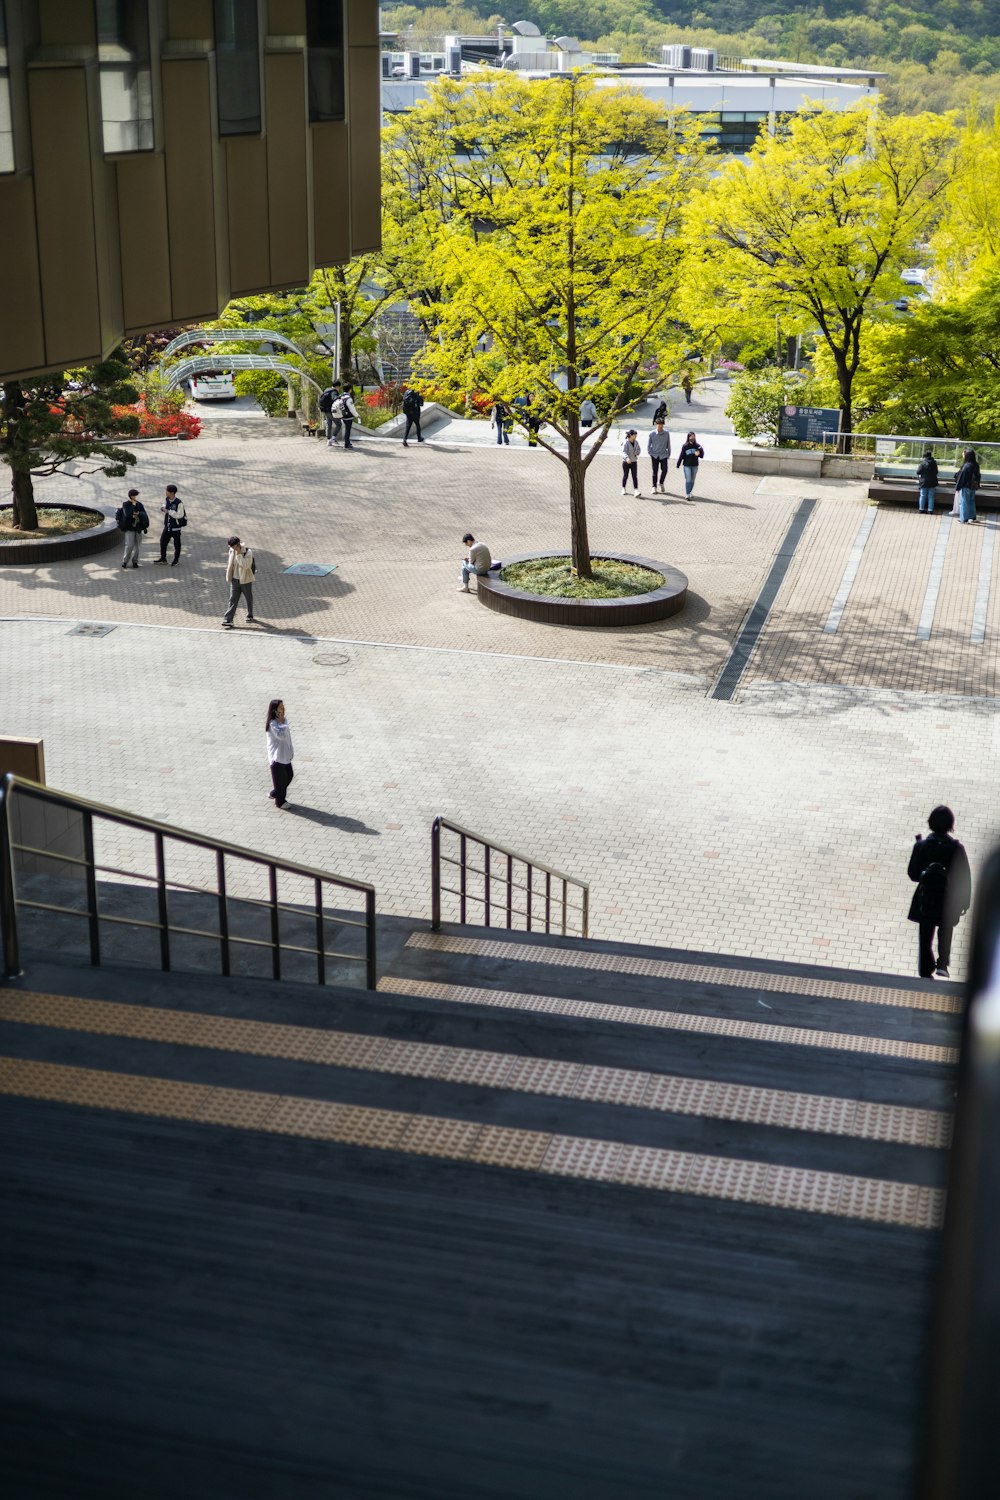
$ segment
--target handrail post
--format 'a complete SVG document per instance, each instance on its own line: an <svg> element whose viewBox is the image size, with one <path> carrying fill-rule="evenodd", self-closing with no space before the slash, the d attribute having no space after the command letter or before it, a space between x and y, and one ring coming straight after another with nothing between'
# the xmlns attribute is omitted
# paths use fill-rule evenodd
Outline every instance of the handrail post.
<svg viewBox="0 0 1000 1500"><path fill-rule="evenodd" d="M568 882L564 877L562 883L562 899L561 904L562 908L561 931L561 935L565 937L567 934L567 898Z"/></svg>
<svg viewBox="0 0 1000 1500"><path fill-rule="evenodd" d="M508 930L511 930L513 925L513 859L511 855L507 855L507 874L506 878L507 890L506 915L506 925Z"/></svg>
<svg viewBox="0 0 1000 1500"><path fill-rule="evenodd" d="M225 855L223 849L216 849L216 862L218 897L218 907L221 973L225 977L229 977L231 961L228 914L228 906L225 861Z"/></svg>
<svg viewBox="0 0 1000 1500"><path fill-rule="evenodd" d="M485 904L485 918L484 925L489 928L491 924L491 870L490 859L491 847L487 842L484 846L484 882Z"/></svg>
<svg viewBox="0 0 1000 1500"><path fill-rule="evenodd" d="M11 783L9 773L0 784L0 925L3 941L3 979L13 979L21 973L19 951L12 842L9 823Z"/></svg>
<svg viewBox="0 0 1000 1500"><path fill-rule="evenodd" d="M590 895L589 886L585 885L582 891L582 938L589 938L589 901Z"/></svg>
<svg viewBox="0 0 1000 1500"><path fill-rule="evenodd" d="M527 931L532 932L533 879L533 866L529 863L526 868L527 869L526 880L526 893Z"/></svg>
<svg viewBox="0 0 1000 1500"><path fill-rule="evenodd" d="M370 889L365 892L366 904L366 972L367 988L374 991L377 987L377 942L375 890Z"/></svg>
<svg viewBox="0 0 1000 1500"><path fill-rule="evenodd" d="M274 862L269 862L268 866L272 956L272 972L274 980L281 980L280 934L277 883L277 870Z"/></svg>
<svg viewBox="0 0 1000 1500"><path fill-rule="evenodd" d="M439 930L441 922L441 820L439 816L433 821L431 836L431 928L435 931Z"/></svg>
<svg viewBox="0 0 1000 1500"><path fill-rule="evenodd" d="M83 812L83 831L87 909L90 950L90 958L92 966L101 966L98 896L94 847L93 826L93 815L88 809Z"/></svg>
<svg viewBox="0 0 1000 1500"><path fill-rule="evenodd" d="M165 872L164 841L162 833L158 832L154 835L158 909L161 963L161 971L170 971L169 918Z"/></svg>
<svg viewBox="0 0 1000 1500"><path fill-rule="evenodd" d="M463 833L460 837L460 921L464 924L467 919L467 847L466 837Z"/></svg>
<svg viewBox="0 0 1000 1500"><path fill-rule="evenodd" d="M325 985L326 980L325 973L325 941L323 907L323 885L321 880L317 877L314 883L316 930L317 980L318 985Z"/></svg>
<svg viewBox="0 0 1000 1500"><path fill-rule="evenodd" d="M545 895L545 933L548 935L551 929L551 873L546 870Z"/></svg>

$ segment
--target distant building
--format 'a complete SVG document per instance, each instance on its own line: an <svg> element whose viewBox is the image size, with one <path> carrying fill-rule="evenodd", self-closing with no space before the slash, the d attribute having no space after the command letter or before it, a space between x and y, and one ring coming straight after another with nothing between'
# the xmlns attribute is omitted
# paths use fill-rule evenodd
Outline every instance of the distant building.
<svg viewBox="0 0 1000 1500"><path fill-rule="evenodd" d="M380 244L379 40L377 0L0 0L0 224L3 230L3 273L0 277L0 379L97 361L126 334L213 318L233 296L303 285L317 265L333 265Z"/></svg>
<svg viewBox="0 0 1000 1500"><path fill-rule="evenodd" d="M382 107L385 115L403 112L427 96L429 83L441 74L467 78L487 75L495 70L514 71L529 78L547 78L580 68L593 76L600 87L629 86L666 107L683 107L699 118L722 152L745 155L762 129L773 131L779 120L815 102L842 109L876 93L884 73L768 60L719 57L714 50L678 45L662 48L659 63L623 66L616 54L587 52L574 37L545 38L533 23L523 21L489 35L447 35L443 49L435 53L382 52Z"/></svg>

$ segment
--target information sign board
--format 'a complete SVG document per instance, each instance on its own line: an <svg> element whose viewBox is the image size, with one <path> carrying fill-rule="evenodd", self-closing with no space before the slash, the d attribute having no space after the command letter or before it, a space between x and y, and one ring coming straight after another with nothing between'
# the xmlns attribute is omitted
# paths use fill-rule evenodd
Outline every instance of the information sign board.
<svg viewBox="0 0 1000 1500"><path fill-rule="evenodd" d="M824 433L836 434L838 430L840 413L835 409L787 405L782 408L779 424L779 440L822 443Z"/></svg>

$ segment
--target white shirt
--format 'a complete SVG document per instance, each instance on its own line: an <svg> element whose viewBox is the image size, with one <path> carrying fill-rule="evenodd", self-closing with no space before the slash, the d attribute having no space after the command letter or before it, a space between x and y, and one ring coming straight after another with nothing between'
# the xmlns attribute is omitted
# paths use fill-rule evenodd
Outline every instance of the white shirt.
<svg viewBox="0 0 1000 1500"><path fill-rule="evenodd" d="M291 765L293 757L293 747L289 724L287 720L281 721L273 718L268 725L267 734L268 758L269 764L275 763Z"/></svg>

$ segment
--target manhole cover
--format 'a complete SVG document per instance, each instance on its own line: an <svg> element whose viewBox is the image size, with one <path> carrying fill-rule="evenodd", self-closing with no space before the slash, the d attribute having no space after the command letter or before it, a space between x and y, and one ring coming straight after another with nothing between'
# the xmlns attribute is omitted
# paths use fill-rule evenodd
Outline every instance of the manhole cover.
<svg viewBox="0 0 1000 1500"><path fill-rule="evenodd" d="M102 637L111 633L116 627L109 625L86 623L80 623L67 634L71 635L79 635L95 637Z"/></svg>
<svg viewBox="0 0 1000 1500"><path fill-rule="evenodd" d="M331 652L321 654L313 658L313 663L325 667L340 667L350 664L350 657L345 654Z"/></svg>

